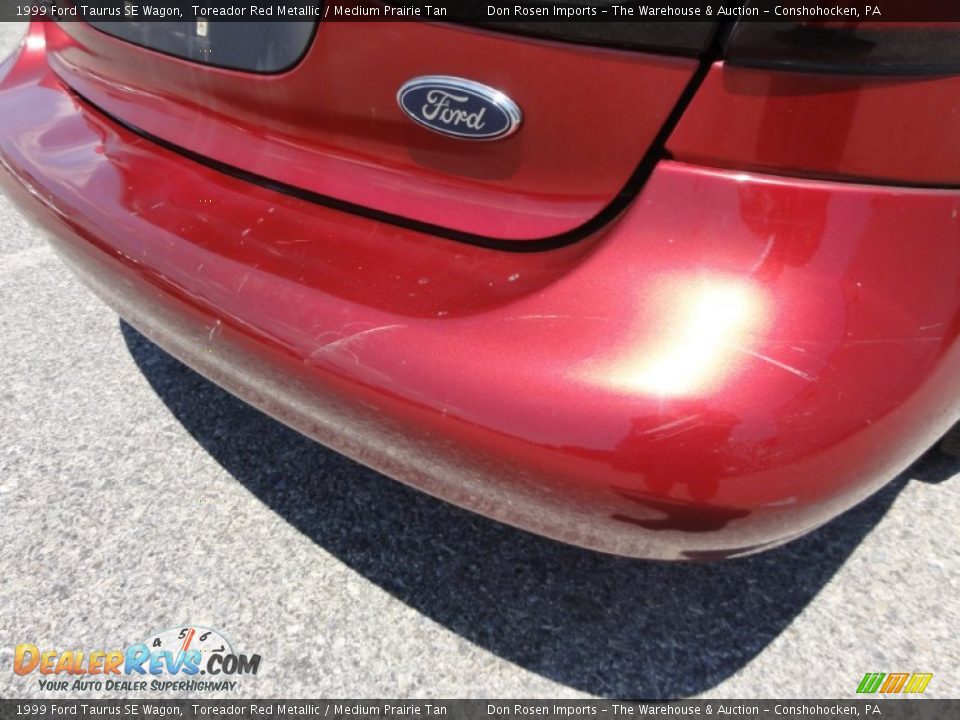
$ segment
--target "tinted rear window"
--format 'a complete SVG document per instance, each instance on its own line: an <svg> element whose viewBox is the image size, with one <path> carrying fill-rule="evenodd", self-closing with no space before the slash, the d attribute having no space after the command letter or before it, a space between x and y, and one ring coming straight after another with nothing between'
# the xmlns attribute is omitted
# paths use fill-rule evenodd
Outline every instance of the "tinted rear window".
<svg viewBox="0 0 960 720"><path fill-rule="evenodd" d="M305 21L239 22L218 20L204 24L193 21L177 21L119 22L91 21L91 25L103 32L126 41L167 54L216 67L264 73L274 73L289 69L302 58L315 32L316 22Z"/></svg>

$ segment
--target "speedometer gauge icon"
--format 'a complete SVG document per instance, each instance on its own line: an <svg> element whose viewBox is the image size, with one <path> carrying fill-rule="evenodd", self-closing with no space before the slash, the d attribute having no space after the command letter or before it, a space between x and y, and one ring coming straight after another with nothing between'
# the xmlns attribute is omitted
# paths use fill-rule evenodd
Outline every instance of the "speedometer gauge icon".
<svg viewBox="0 0 960 720"><path fill-rule="evenodd" d="M173 657L185 657L188 651L199 651L201 660L196 665L205 669L210 658L214 654L225 655L233 655L233 649L230 641L218 631L212 628L195 625L185 625L152 633L142 642L153 652L169 651ZM205 670L201 670L199 674L205 674Z"/></svg>

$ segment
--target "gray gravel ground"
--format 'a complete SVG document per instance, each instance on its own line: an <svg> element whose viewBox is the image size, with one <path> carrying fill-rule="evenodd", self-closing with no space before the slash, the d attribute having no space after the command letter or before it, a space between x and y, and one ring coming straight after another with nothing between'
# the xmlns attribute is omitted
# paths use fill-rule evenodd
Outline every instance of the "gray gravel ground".
<svg viewBox="0 0 960 720"><path fill-rule="evenodd" d="M0 696L40 696L35 677L18 678L11 671L13 646L24 641L58 648L111 648L142 640L147 631L191 622L223 629L238 649L263 655L262 673L242 681L240 696L458 696L703 695L714 697L850 697L866 671L933 671L928 696L960 697L960 532L960 486L957 462L932 452L880 494L808 538L762 556L713 566L678 566L628 561L577 550L498 525L421 495L306 440L241 403L193 373L123 324L72 277L38 236L0 196L0 289L3 341L0 351ZM23 27L0 24L4 52L12 47Z"/></svg>

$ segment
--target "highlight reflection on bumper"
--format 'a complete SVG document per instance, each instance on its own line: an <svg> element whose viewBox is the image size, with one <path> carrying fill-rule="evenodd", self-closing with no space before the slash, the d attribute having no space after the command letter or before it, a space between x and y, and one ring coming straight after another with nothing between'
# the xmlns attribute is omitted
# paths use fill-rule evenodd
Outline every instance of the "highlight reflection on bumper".
<svg viewBox="0 0 960 720"><path fill-rule="evenodd" d="M545 535L610 552L671 559L727 556L775 545L817 526L876 490L930 445L958 417L960 300L960 193L786 179L709 170L674 162L661 163L634 204L606 230L579 244L542 253L512 253L471 246L360 218L241 182L154 145L106 119L74 96L47 70L42 44L28 44L1 69L0 186L41 225L67 263L123 317L167 350L246 400L329 446L441 498Z"/></svg>

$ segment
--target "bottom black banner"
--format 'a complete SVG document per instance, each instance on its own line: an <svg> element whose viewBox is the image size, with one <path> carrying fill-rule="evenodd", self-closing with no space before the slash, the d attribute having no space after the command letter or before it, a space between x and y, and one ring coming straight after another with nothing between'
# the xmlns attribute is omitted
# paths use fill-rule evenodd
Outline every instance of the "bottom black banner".
<svg viewBox="0 0 960 720"><path fill-rule="evenodd" d="M812 700L707 700L664 702L620 701L504 700L445 700L415 701L374 699L364 700L38 700L0 700L0 718L25 720L119 718L298 718L304 720L323 718L331 720L385 718L455 718L459 720L542 718L588 717L633 720L668 717L771 718L831 718L835 717L934 720L960 717L960 700L903 699Z"/></svg>

